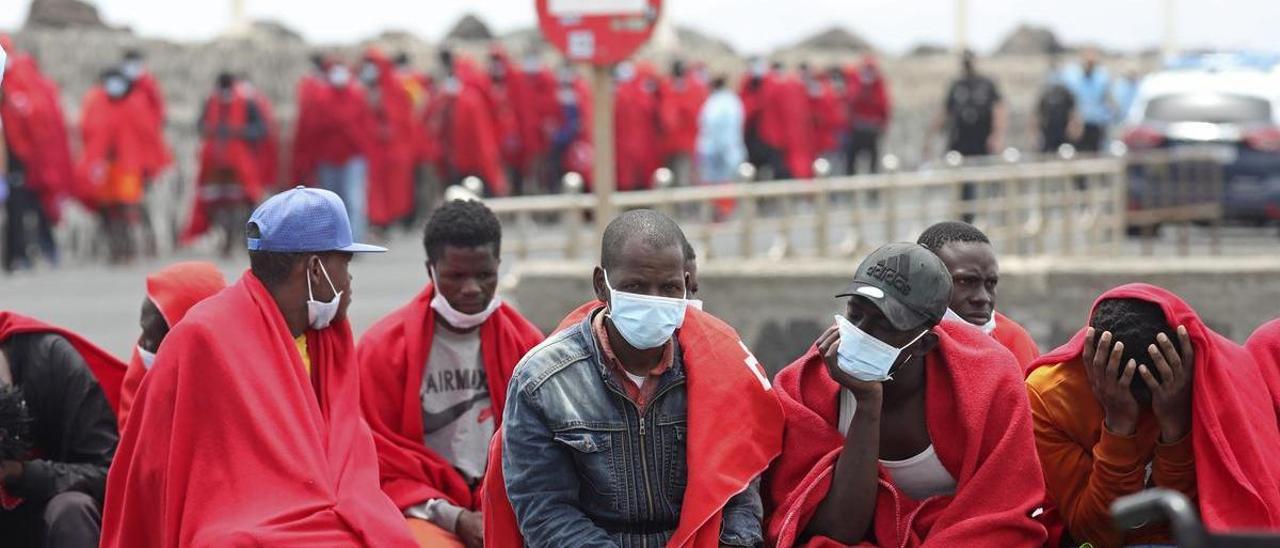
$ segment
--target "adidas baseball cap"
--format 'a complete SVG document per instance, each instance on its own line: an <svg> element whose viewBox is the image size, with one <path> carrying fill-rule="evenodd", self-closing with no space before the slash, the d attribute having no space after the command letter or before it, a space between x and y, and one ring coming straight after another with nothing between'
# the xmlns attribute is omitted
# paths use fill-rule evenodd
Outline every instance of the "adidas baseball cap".
<svg viewBox="0 0 1280 548"><path fill-rule="evenodd" d="M851 284L836 297L862 296L873 303L897 329L905 331L925 325L934 325L941 321L949 305L952 280L949 271L938 256L921 245L911 243L893 243L881 247L867 256L859 266Z"/></svg>
<svg viewBox="0 0 1280 548"><path fill-rule="evenodd" d="M337 194L327 190L299 186L273 196L260 205L252 214L248 222L247 248L252 251L289 252L386 252L387 248L354 242L349 219L343 202Z"/></svg>

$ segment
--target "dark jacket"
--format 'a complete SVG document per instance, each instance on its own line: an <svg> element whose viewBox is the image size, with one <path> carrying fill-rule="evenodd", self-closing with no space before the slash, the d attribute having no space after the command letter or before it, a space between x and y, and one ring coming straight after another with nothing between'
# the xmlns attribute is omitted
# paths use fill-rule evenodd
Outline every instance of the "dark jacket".
<svg viewBox="0 0 1280 548"><path fill-rule="evenodd" d="M99 384L84 360L67 340L57 335L38 333L12 336L3 346L8 358L14 383L22 389L32 419L31 434L35 447L34 458L24 462L22 477L5 484L6 492L29 502L42 504L54 496L67 491L84 492L102 503L107 472L118 442L116 419Z"/></svg>
<svg viewBox="0 0 1280 548"><path fill-rule="evenodd" d="M567 546L614 546L624 548L665 545L678 525L688 474L686 459L687 406L686 381L679 344L674 350L674 363L661 377L653 398L642 412L625 395L602 360L600 348L592 333L590 314L577 325L557 333L528 353L517 367L509 389L504 415L502 463L507 492L526 545L531 548ZM762 542L760 493L757 482L729 500L725 507L720 542L732 546L755 546Z"/></svg>

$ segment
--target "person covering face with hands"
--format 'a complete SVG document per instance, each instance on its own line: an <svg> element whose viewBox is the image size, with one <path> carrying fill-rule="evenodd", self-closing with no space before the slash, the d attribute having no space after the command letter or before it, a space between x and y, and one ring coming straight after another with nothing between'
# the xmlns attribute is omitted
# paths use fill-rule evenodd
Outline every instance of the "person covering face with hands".
<svg viewBox="0 0 1280 548"><path fill-rule="evenodd" d="M1036 434L1036 443L1049 491L1074 542L1106 546L1170 542L1167 527L1153 525L1125 531L1115 530L1108 507L1116 499L1154 486L1179 491L1192 500L1210 531L1234 528L1275 529L1280 523L1280 433L1276 428L1275 411L1263 372L1246 350L1208 329L1194 311L1177 296L1161 288L1145 284L1130 284L1107 291L1095 303L1086 326L1067 344L1035 361L1026 382Z"/></svg>
<svg viewBox="0 0 1280 548"><path fill-rule="evenodd" d="M848 546L870 541L882 546L1006 544L1020 546L1042 544L1047 532L1036 519L1043 497L1026 400L1021 391L1021 373L1012 356L980 331L952 322L942 323L952 290L951 276L940 259L922 246L907 243L885 245L862 261L850 286L837 297L848 297L844 313L820 336L808 354L779 373L777 380L787 420L784 450L769 472L767 498L775 511L768 525L769 541L783 547L826 541Z"/></svg>

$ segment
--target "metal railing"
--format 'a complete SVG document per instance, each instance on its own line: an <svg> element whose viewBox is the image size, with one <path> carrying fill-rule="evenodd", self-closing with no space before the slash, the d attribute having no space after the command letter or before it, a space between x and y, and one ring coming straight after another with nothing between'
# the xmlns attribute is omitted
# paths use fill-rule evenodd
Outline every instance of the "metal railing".
<svg viewBox="0 0 1280 548"><path fill-rule="evenodd" d="M656 189L612 194L611 209L657 208L677 218L703 260L723 258L829 258L858 256L884 243L914 239L925 227L944 219L966 219L985 231L1004 255L1035 256L1119 255L1129 234L1150 235L1154 227L1174 225L1183 231L1192 223L1216 226L1221 217L1221 168L1211 156L1194 152L1154 152L1141 154L1019 158L1017 154L975 162L952 161L943 166L907 172L888 169L882 174L682 187L661 184L670 179L659 174ZM504 246L520 258L591 258L603 224L593 216L600 205L594 196L584 193L581 178L571 173L564 182L565 194L489 199L485 201L507 227ZM1133 196L1130 178L1141 176L1143 196ZM1189 238L1182 236L1178 251L1189 254ZM1209 252L1218 252L1215 230ZM889 157L885 168L897 167Z"/></svg>

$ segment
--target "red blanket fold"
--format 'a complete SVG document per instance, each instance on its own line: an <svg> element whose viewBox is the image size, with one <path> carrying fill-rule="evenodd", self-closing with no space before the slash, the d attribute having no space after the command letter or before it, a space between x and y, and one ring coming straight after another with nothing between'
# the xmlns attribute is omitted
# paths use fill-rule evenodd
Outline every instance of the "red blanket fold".
<svg viewBox="0 0 1280 548"><path fill-rule="evenodd" d="M175 326L194 305L224 289L227 285L225 278L214 264L202 261L188 261L173 264L148 276L146 280L146 295L156 306L169 327ZM121 387L119 409L117 413L119 427L123 430L146 371L136 347L132 353Z"/></svg>
<svg viewBox="0 0 1280 548"><path fill-rule="evenodd" d="M1280 318L1269 322L1260 327L1250 336L1245 345L1256 361L1268 387L1278 419L1280 419Z"/></svg>
<svg viewBox="0 0 1280 548"><path fill-rule="evenodd" d="M998 312L994 312L996 316L996 325L990 336L1014 354L1020 368L1026 370L1040 354L1037 344L1022 326Z"/></svg>
<svg viewBox="0 0 1280 548"><path fill-rule="evenodd" d="M687 377L688 419L687 459L689 480L678 525L668 547L712 548L719 546L722 510L730 498L745 489L779 453L782 443L783 414L774 391L770 386L763 368L750 353L732 328L709 314L690 308L678 333ZM522 541L505 489L501 465L501 432L492 441L483 497L486 545L518 548ZM726 417L732 417L734 436L725 436ZM595 301L589 304L588 312L604 305Z"/></svg>
<svg viewBox="0 0 1280 548"><path fill-rule="evenodd" d="M126 372L126 365L118 359L86 339L68 330L48 324L32 318L8 311L0 311L0 343L7 341L12 335L35 333L51 333L62 337L68 341L82 357L99 383L113 412L118 410L121 386Z"/></svg>
<svg viewBox="0 0 1280 548"><path fill-rule="evenodd" d="M1194 310L1179 297L1165 289L1147 284L1128 284L1110 290L1100 296L1093 306L1106 299L1133 298L1160 304L1171 327L1186 326L1196 352L1192 393L1192 436L1200 514L1205 526L1213 531L1236 529L1280 529L1280 438L1272 395L1267 389L1268 381L1248 351L1208 328ZM1038 367L1076 360L1082 353L1086 329L1081 329L1068 343L1035 361L1028 375Z"/></svg>
<svg viewBox="0 0 1280 548"><path fill-rule="evenodd" d="M461 507L476 508L479 502L452 464L424 445L420 390L435 329L434 310L429 306L435 291L429 284L418 296L371 327L361 339L358 350L361 373L361 407L373 433L377 450L382 488L401 510L437 497ZM500 427L507 388L515 366L526 352L542 341L542 334L513 308L504 304L480 327L481 348L496 425Z"/></svg>
<svg viewBox="0 0 1280 548"><path fill-rule="evenodd" d="M898 491L882 467L873 526L878 546L1031 546L1045 543L1045 527L1029 516L1044 500L1044 481L1035 449L1030 412L1020 371L1010 354L978 330L945 322L933 330L941 340L939 348L927 356L926 410L929 430L938 458L957 481L956 494L915 501ZM837 429L839 388L815 348L778 374L779 397L787 416L784 451L766 478L766 512L773 512L767 527L767 538L778 546L839 546L823 536L802 543L806 525L829 490L844 438Z"/></svg>
<svg viewBox="0 0 1280 548"><path fill-rule="evenodd" d="M291 334L270 292L248 271L237 284L197 305L167 336L157 362L145 378L109 474L102 535L103 547L192 546L269 546L326 545L415 546L401 514L378 487L376 457L369 430L360 415L357 371L349 323L344 320L306 335L315 384L307 374Z"/></svg>

